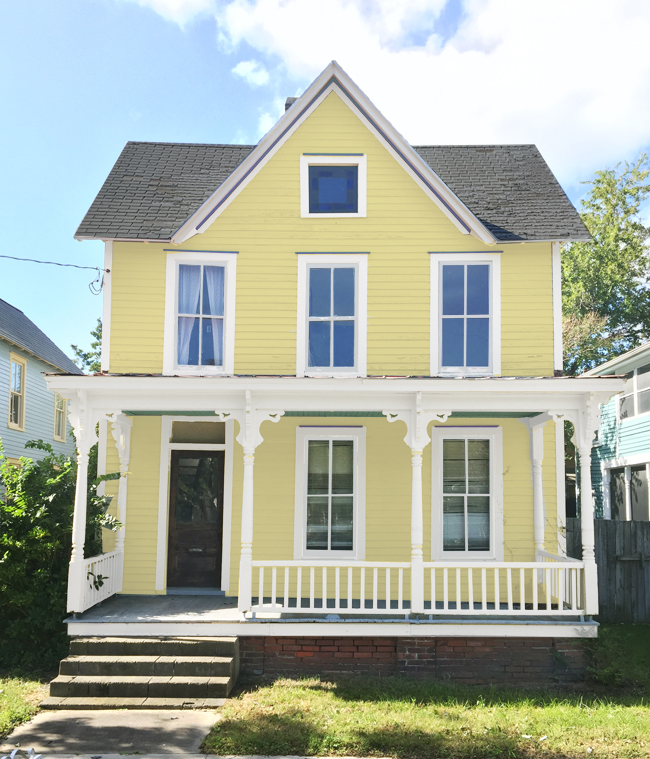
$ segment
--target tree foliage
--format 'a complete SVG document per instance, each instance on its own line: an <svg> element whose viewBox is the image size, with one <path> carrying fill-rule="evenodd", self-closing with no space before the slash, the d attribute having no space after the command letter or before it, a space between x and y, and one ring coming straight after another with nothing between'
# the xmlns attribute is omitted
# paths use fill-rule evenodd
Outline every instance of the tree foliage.
<svg viewBox="0 0 650 759"><path fill-rule="evenodd" d="M90 351L86 352L81 349L76 345L71 345L75 357L74 361L84 372L91 373L99 373L101 369L102 322L99 318L95 329L91 331L91 335L94 339L90 345Z"/></svg>
<svg viewBox="0 0 650 759"><path fill-rule="evenodd" d="M650 267L650 227L645 225L639 214L644 200L650 195L650 162L644 153L635 163L596 172L586 197L581 202L581 216L593 239L589 242L570 243L563 251L562 282L563 298L564 368L566 373L572 375L581 373L650 339L650 284L648 278Z"/></svg>
<svg viewBox="0 0 650 759"><path fill-rule="evenodd" d="M65 628L67 579L71 548L72 521L76 479L76 461L72 458L55 454L51 446L40 440L27 443L26 447L45 451L46 455L40 462L21 457L20 466L9 464L0 447L0 666L22 665L46 667L52 666L66 653L67 639ZM98 482L118 475L96 479L96 446L90 456L86 537L86 557L101 553L101 527L116 529L122 526L105 512L111 499L97 495Z"/></svg>

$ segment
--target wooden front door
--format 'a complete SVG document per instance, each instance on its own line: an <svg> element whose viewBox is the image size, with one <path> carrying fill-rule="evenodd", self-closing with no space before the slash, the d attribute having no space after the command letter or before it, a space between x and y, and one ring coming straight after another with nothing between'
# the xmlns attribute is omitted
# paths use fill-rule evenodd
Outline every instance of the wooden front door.
<svg viewBox="0 0 650 759"><path fill-rule="evenodd" d="M221 576L223 517L224 451L172 451L171 462L168 562L167 586L172 587L220 588Z"/></svg>

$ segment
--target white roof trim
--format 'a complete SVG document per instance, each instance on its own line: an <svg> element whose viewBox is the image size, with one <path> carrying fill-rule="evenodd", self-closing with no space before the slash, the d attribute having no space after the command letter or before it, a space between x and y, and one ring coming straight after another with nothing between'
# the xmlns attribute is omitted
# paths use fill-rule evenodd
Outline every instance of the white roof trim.
<svg viewBox="0 0 650 759"><path fill-rule="evenodd" d="M650 359L650 343L646 343L602 364L587 372L583 373L582 377L592 377L610 374L624 373L631 369L636 368L644 363L643 359Z"/></svg>
<svg viewBox="0 0 650 759"><path fill-rule="evenodd" d="M336 62L332 61L262 139L249 155L226 180L187 220L170 239L173 244L180 244L197 234L203 233L256 174L331 92L335 92L359 117L421 188L463 234L470 234L488 245L498 242L490 232L447 186L403 137L385 118Z"/></svg>

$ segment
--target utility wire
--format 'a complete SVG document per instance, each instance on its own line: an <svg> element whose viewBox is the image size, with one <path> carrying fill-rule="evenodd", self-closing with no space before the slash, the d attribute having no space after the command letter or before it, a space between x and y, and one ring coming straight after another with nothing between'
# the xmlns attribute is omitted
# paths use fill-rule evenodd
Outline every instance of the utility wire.
<svg viewBox="0 0 650 759"><path fill-rule="evenodd" d="M99 272L110 273L110 270L99 267L84 266L66 263L46 261L42 261L34 259L23 258L0 254L0 258L51 265L96 271L97 272L97 276L88 286L92 294L98 295L102 290L104 282L104 276Z"/></svg>

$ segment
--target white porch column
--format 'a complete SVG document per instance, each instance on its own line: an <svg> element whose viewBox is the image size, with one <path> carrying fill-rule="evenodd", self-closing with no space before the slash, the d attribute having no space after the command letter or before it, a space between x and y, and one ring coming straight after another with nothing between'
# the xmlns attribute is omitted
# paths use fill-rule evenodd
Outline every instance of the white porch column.
<svg viewBox="0 0 650 759"><path fill-rule="evenodd" d="M437 411L423 410L421 393L417 392L413 398L413 408L409 411L386 411L382 412L390 423L399 420L406 422L407 428L405 441L411 450L412 480L411 509L411 613L417 614L425 612L423 545L424 541L423 524L422 481L422 460L423 450L430 441L427 430L429 423L434 420L444 423L452 411Z"/></svg>
<svg viewBox="0 0 650 759"><path fill-rule="evenodd" d="M115 441L120 463L120 475L118 487L118 519L124 526L117 532L115 550L120 551L119 568L118 593L122 590L123 577L127 500L127 477L130 458L130 437L132 425L132 420L123 413L113 413L112 418L112 434Z"/></svg>
<svg viewBox="0 0 650 759"><path fill-rule="evenodd" d="M263 440L260 433L261 423L266 420L278 422L284 413L283 411L261 411L254 406L251 392L246 390L244 410L240 411L226 412L215 412L222 421L237 419L240 429L237 439L243 449L244 468L243 481L241 527L241 548L239 573L238 610L243 613L250 611L252 604L252 562L254 503L254 455L256 448Z"/></svg>
<svg viewBox="0 0 650 759"><path fill-rule="evenodd" d="M545 535L545 511L542 464L544 455L544 425L552 419L547 413L535 417L519 419L529 429L530 443L530 451L532 470L533 500L533 517L535 552L544 551Z"/></svg>
<svg viewBox="0 0 650 759"><path fill-rule="evenodd" d="M69 407L69 418L75 434L77 449L77 472L72 531L72 552L69 566L67 608L67 612L77 612L83 610L83 600L86 578L84 574L84 551L86 526L88 463L90 447L97 441L91 412L87 405L86 392L77 390L76 397L72 397Z"/></svg>

